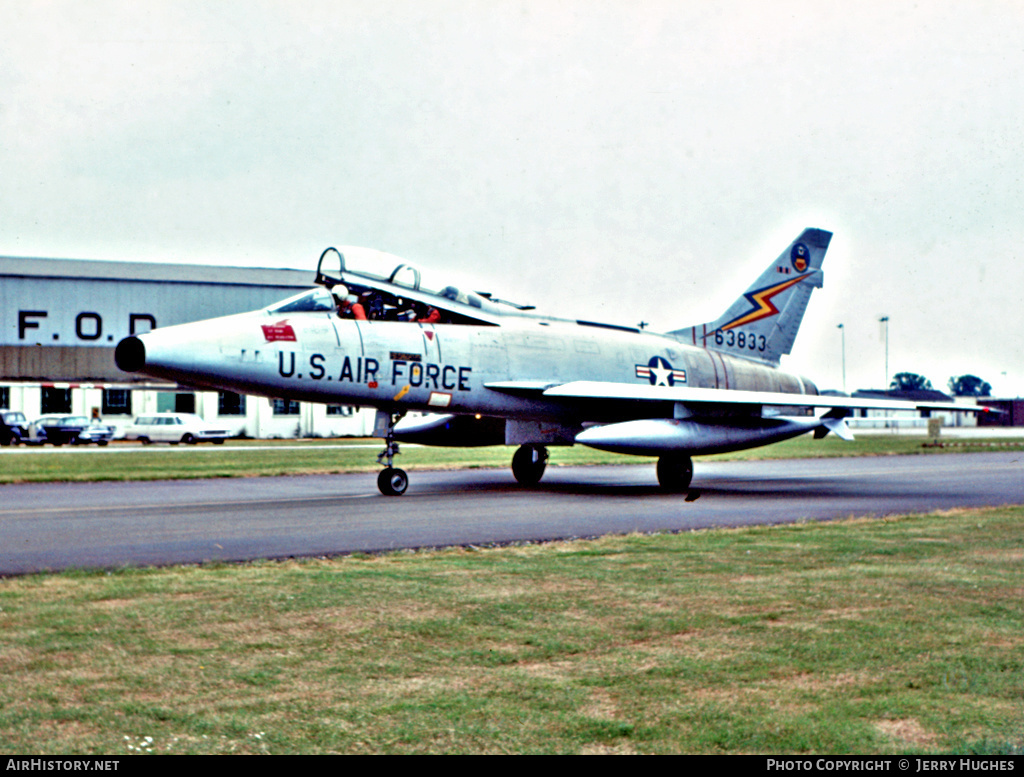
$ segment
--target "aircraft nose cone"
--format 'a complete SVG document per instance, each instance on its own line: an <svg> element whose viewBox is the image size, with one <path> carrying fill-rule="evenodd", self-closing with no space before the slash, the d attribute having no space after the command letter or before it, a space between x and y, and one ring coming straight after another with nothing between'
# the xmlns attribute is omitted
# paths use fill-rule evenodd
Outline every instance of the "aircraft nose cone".
<svg viewBox="0 0 1024 777"><path fill-rule="evenodd" d="M122 340L115 349L115 363L120 370L127 372L138 372L146 365L146 353L145 346L139 338L131 336Z"/></svg>

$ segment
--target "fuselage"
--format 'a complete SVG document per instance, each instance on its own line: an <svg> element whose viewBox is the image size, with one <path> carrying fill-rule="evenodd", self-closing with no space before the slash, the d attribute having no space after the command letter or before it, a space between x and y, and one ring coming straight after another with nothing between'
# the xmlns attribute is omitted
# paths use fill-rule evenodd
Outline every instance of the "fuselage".
<svg viewBox="0 0 1024 777"><path fill-rule="evenodd" d="M116 350L119 367L189 385L307 401L371 406L395 412L406 410L479 415L575 424L673 415L671 406L595 402L569 405L533 392L491 388L487 385L552 385L582 380L624 383L818 394L811 382L768 365L684 343L675 337L631 329L532 316L506 315L487 325L352 320L329 310L283 312L271 309L160 329L123 341Z"/></svg>

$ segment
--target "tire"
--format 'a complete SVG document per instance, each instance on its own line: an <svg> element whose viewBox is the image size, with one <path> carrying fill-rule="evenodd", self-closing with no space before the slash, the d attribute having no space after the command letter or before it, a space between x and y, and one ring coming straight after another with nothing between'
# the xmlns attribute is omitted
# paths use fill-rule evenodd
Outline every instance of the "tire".
<svg viewBox="0 0 1024 777"><path fill-rule="evenodd" d="M664 490L676 493L688 490L693 477L693 465L692 460L689 456L681 455L670 455L660 457L657 464L657 472L658 482Z"/></svg>
<svg viewBox="0 0 1024 777"><path fill-rule="evenodd" d="M144 445L150 445L152 442L150 438L143 436L141 436L137 438L139 442L143 444Z"/></svg>
<svg viewBox="0 0 1024 777"><path fill-rule="evenodd" d="M545 471L548 458L548 452L545 446L537 445L523 445L518 448L513 457L511 466L513 474L518 483L527 486L537 485L542 478Z"/></svg>
<svg viewBox="0 0 1024 777"><path fill-rule="evenodd" d="M181 442L185 444L191 445L195 445L197 442L196 438L192 434L188 433L182 437Z"/></svg>
<svg viewBox="0 0 1024 777"><path fill-rule="evenodd" d="M408 477L404 470L397 468L385 468L379 473L377 481L378 488L383 495L390 496L398 496L404 494L408 486Z"/></svg>

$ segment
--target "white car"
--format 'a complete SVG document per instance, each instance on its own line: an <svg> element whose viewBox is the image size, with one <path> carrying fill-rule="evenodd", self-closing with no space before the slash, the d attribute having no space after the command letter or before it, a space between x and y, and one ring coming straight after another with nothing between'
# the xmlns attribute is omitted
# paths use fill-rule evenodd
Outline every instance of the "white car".
<svg viewBox="0 0 1024 777"><path fill-rule="evenodd" d="M199 442L211 442L215 444L221 444L231 435L229 430L211 425L197 415L185 413L158 413L138 417L125 430L125 440L137 440L145 444L160 442L195 444Z"/></svg>

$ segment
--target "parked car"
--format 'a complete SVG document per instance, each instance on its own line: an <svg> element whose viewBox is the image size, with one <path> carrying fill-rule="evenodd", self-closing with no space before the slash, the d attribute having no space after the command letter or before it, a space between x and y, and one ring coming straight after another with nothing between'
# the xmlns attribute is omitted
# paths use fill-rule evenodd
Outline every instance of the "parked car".
<svg viewBox="0 0 1024 777"><path fill-rule="evenodd" d="M0 410L0 445L19 445L28 434L27 420L22 412L10 410Z"/></svg>
<svg viewBox="0 0 1024 777"><path fill-rule="evenodd" d="M60 446L66 443L75 444L84 444L95 443L102 446L107 445L114 435L114 428L95 421L85 416L61 415L42 416L30 424L24 442L41 445L47 443Z"/></svg>
<svg viewBox="0 0 1024 777"><path fill-rule="evenodd" d="M72 444L85 444L94 443L100 446L106 446L115 435L116 431L115 427L91 419L89 425L81 431L75 440L72 440Z"/></svg>
<svg viewBox="0 0 1024 777"><path fill-rule="evenodd" d="M151 415L139 416L125 430L125 440L137 440L145 444L161 442L194 444L200 442L210 442L221 445L230 435L230 430L209 424L197 415L185 413L157 413Z"/></svg>

